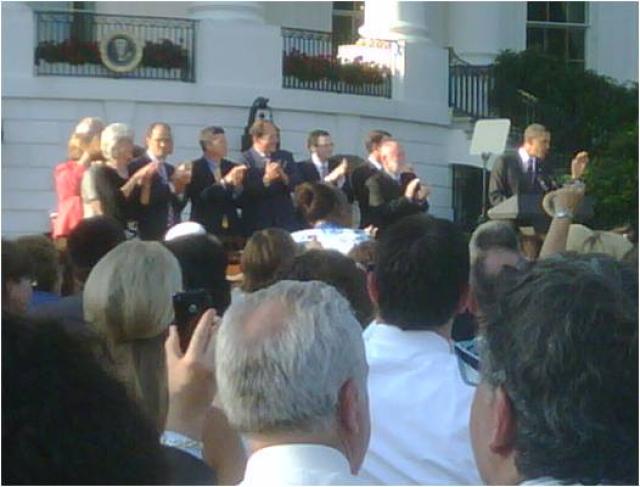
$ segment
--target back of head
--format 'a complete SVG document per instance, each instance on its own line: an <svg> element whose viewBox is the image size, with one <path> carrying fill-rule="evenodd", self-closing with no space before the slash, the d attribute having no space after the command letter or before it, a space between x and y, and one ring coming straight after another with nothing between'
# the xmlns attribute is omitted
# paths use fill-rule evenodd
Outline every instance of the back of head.
<svg viewBox="0 0 640 487"><path fill-rule="evenodd" d="M128 396L124 387L102 370L84 347L70 338L56 322L35 323L3 314L2 321L2 364L3 418L2 481L7 484L56 484L60 485L91 484L113 485L160 484L166 477L166 468L156 430Z"/></svg>
<svg viewBox="0 0 640 487"><path fill-rule="evenodd" d="M166 371L164 365L164 343L165 331L174 319L172 295L182 289L182 277L178 260L159 242L126 241L108 252L94 267L85 285L83 297L84 314L86 322L104 339L110 357L106 357L105 364L111 358L117 374L126 383L133 395L139 399L150 416L154 418L159 428L163 428L166 414Z"/></svg>
<svg viewBox="0 0 640 487"><path fill-rule="evenodd" d="M165 242L165 246L172 252L179 261L182 272L184 289L188 290L203 289L207 290L211 297L213 306L217 311L219 315L223 314L230 302L230 286L226 278L227 258L223 246L214 236L206 235L190 235L176 238L170 241Z"/></svg>
<svg viewBox="0 0 640 487"><path fill-rule="evenodd" d="M380 318L385 322L407 330L432 328L444 325L453 317L467 284L469 272L469 260L467 244L462 231L449 221L421 214L406 217L388 228L378 241L375 274L378 292L378 306Z"/></svg>
<svg viewBox="0 0 640 487"><path fill-rule="evenodd" d="M32 263L33 277L35 280L34 288L35 290L60 294L61 274L62 269L58 252L53 243L50 239L43 235L31 235L18 238L16 244L23 248Z"/></svg>
<svg viewBox="0 0 640 487"><path fill-rule="evenodd" d="M295 258L290 270L282 278L299 281L320 281L335 287L350 303L360 324L364 327L373 319L373 307L366 289L366 274L358 268L353 260L334 250L309 250Z"/></svg>
<svg viewBox="0 0 640 487"><path fill-rule="evenodd" d="M306 182L296 187L294 199L296 207L300 210L303 216L308 223L312 225L321 220L330 221L338 224L342 224L348 208L348 201L341 191L329 185L321 183L312 183Z"/></svg>
<svg viewBox="0 0 640 487"><path fill-rule="evenodd" d="M241 258L241 266L244 278L241 288L246 292L252 292L272 284L275 280L276 272L286 269L290 266L298 250L297 246L289 233L279 228L270 228L254 232L247 242Z"/></svg>
<svg viewBox="0 0 640 487"><path fill-rule="evenodd" d="M519 246L518 237L512 225L503 221L488 221L478 226L474 231L469 242L469 251L471 264L480 252L496 248L503 248L518 252Z"/></svg>
<svg viewBox="0 0 640 487"><path fill-rule="evenodd" d="M84 219L73 229L68 238L67 245L67 250L77 277L82 281L85 281L94 265L109 251L117 245L125 240L125 235L124 230L119 222L112 218L104 216L97 216Z"/></svg>
<svg viewBox="0 0 640 487"><path fill-rule="evenodd" d="M340 388L349 379L353 379L362 394L366 394L366 366L361 328L352 313L349 304L333 287L317 282L302 282L282 281L266 289L244 296L232 304L225 315L217 336L216 353L216 369L219 397L231 424L241 432L265 435L284 433L305 433L330 430L335 424L336 410Z"/></svg>
<svg viewBox="0 0 640 487"><path fill-rule="evenodd" d="M483 375L486 384L504 387L515 416L515 462L519 473L525 480L547 476L568 484L636 484L638 479L638 323L637 297L634 304L616 277L619 264L607 257L558 255L538 262L525 272L505 274L502 280L504 292L487 318L486 341Z"/></svg>
<svg viewBox="0 0 640 487"><path fill-rule="evenodd" d="M365 140L365 147L367 154L369 154L376 150L383 140L387 138L391 138L391 134L389 132L382 130L372 130L366 135Z"/></svg>
<svg viewBox="0 0 640 487"><path fill-rule="evenodd" d="M94 117L85 117L76 126L68 142L68 157L73 160L78 160L84 152L93 148L99 150L99 145L100 135L105 126L104 122L100 118ZM92 156L92 159L97 158Z"/></svg>
<svg viewBox="0 0 640 487"><path fill-rule="evenodd" d="M26 251L17 242L2 239L2 257L1 261L2 275L2 308L13 310L16 312L25 312L28 304L29 295L19 296L11 290L18 288L22 279L31 279L33 274L32 264Z"/></svg>
<svg viewBox="0 0 640 487"><path fill-rule="evenodd" d="M122 140L129 140L133 143L134 134L132 129L128 125L121 123L114 123L109 125L102 131L101 138L101 149L103 156L107 160L111 160L116 158L118 154L114 150L115 146Z"/></svg>

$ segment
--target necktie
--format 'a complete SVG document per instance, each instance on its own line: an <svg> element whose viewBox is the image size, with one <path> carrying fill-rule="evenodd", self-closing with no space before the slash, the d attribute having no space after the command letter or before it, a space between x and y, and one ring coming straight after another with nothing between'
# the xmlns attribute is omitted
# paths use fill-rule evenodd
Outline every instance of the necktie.
<svg viewBox="0 0 640 487"><path fill-rule="evenodd" d="M529 181L532 185L534 184L535 176L535 169L534 171L535 160L531 157L528 161L527 176L529 180Z"/></svg>

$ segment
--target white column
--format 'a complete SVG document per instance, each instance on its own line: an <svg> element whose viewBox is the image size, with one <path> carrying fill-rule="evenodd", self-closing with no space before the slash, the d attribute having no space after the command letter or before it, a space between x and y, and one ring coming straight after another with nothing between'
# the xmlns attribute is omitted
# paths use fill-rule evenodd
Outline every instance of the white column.
<svg viewBox="0 0 640 487"><path fill-rule="evenodd" d="M215 2L191 2L189 8L192 18L198 19L196 55L196 83L225 85L231 88L246 87L256 87L256 96L261 94L260 90L276 89L281 87L282 53L282 41L279 27L265 24L264 8L261 2L249 2L217 1Z"/></svg>
<svg viewBox="0 0 640 487"><path fill-rule="evenodd" d="M11 47L11 56L5 53L2 57L2 75L4 82L9 78L33 78L34 65L35 25L33 10L24 2L2 2L1 6L2 36L2 45Z"/></svg>
<svg viewBox="0 0 640 487"><path fill-rule="evenodd" d="M458 55L466 61L476 65L490 64L498 53L509 46L502 41L503 34L508 31L508 22L502 22L504 8L510 8L509 3L495 2L450 2L449 7L449 36L450 44Z"/></svg>
<svg viewBox="0 0 640 487"><path fill-rule="evenodd" d="M365 19L364 24L359 30L360 35L367 38L391 40L425 41L429 41L429 33L426 22L425 2L403 2L395 0L365 0Z"/></svg>
<svg viewBox="0 0 640 487"><path fill-rule="evenodd" d="M203 2L191 2L189 9L193 18L201 20L205 20L224 22L263 24L265 23L264 14L264 7L260 2L250 1L205 1Z"/></svg>

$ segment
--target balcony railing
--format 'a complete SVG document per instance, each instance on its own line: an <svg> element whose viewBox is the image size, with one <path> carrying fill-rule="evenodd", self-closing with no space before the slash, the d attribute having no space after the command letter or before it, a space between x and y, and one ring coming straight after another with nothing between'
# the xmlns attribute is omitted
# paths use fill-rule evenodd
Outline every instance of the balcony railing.
<svg viewBox="0 0 640 487"><path fill-rule="evenodd" d="M332 35L328 32L314 31L286 28L282 28L283 46L283 88L294 89L300 89L391 98L392 92L392 80L390 70L385 67L364 63L351 63L341 64L335 54L337 50L333 44Z"/></svg>
<svg viewBox="0 0 640 487"><path fill-rule="evenodd" d="M35 11L36 31L36 45L34 55L35 75L101 77L114 78L170 80L195 82L195 20L186 19L98 14L80 11ZM139 43L142 50L142 57L136 68L127 72L116 72L110 69L103 63L100 51L101 43L115 32L123 32Z"/></svg>
<svg viewBox="0 0 640 487"><path fill-rule="evenodd" d="M483 66L471 65L457 56L451 47L449 53L449 105L456 114L468 116L475 119L484 118L489 118L493 115L489 101L489 97L494 83L491 65Z"/></svg>

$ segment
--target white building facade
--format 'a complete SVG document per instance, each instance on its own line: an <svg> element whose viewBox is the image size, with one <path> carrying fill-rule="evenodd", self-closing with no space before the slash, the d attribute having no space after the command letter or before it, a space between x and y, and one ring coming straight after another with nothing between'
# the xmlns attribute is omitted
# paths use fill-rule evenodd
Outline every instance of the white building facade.
<svg viewBox="0 0 640 487"><path fill-rule="evenodd" d="M587 2L577 11L571 5L559 14L552 2L463 2L404 2L380 0L360 2L197 2L2 2L2 237L50 231L49 214L55 207L52 174L54 166L65 159L67 140L74 125L84 116L98 116L109 122L125 122L134 128L137 142L142 145L145 128L154 121L165 121L173 127L175 147L171 163L197 158L199 129L212 124L224 126L228 135L231 159L237 159L250 105L258 95L267 98L281 132L282 147L292 151L298 160L306 158L305 139L308 132L319 127L332 133L337 152L364 155L363 138L370 129L387 129L404 144L408 158L421 178L432 186L431 213L453 219L453 166L474 160L468 155L469 135L453 118L449 105L449 47L467 63L486 65L503 49L522 50L531 45L558 51L567 59L623 82L638 80L638 8L636 2ZM34 64L35 41L42 38L34 12L44 8L69 9L79 4L97 15L170 17L194 20L193 39L194 82L64 75L40 75ZM389 97L283 88L283 27L329 32L337 39L346 26L363 37L390 41L383 49L393 49L392 86Z"/></svg>

